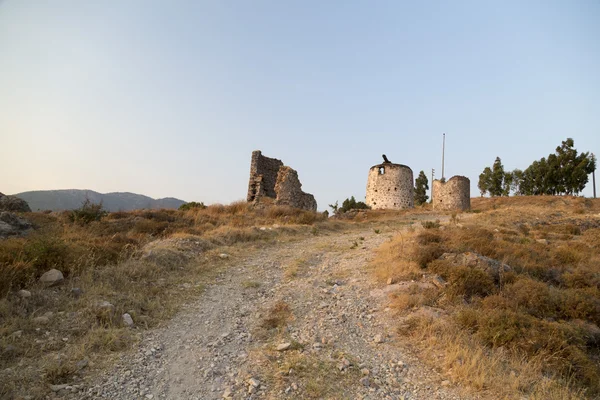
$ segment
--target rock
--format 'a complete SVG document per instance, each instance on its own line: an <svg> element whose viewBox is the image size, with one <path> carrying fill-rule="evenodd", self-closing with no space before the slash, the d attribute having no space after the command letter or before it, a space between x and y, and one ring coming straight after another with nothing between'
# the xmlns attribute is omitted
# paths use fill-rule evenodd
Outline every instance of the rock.
<svg viewBox="0 0 600 400"><path fill-rule="evenodd" d="M17 338L21 337L23 332L21 331L23 330L18 330L14 332L10 335L12 336L10 337Z"/></svg>
<svg viewBox="0 0 600 400"><path fill-rule="evenodd" d="M391 285L397 283L397 279L391 277L387 279L387 285Z"/></svg>
<svg viewBox="0 0 600 400"><path fill-rule="evenodd" d="M85 359L78 361L76 364L76 366L78 370L82 370L84 368L88 366L89 362L87 359Z"/></svg>
<svg viewBox="0 0 600 400"><path fill-rule="evenodd" d="M231 389L228 388L223 392L222 397L223 399L227 399L231 398L232 394Z"/></svg>
<svg viewBox="0 0 600 400"><path fill-rule="evenodd" d="M0 214L0 238L14 235L18 235L25 234L32 226L28 221L22 218L11 212L1 211Z"/></svg>
<svg viewBox="0 0 600 400"><path fill-rule="evenodd" d="M251 387L258 388L260 385L260 381L254 378L249 378L247 382Z"/></svg>
<svg viewBox="0 0 600 400"><path fill-rule="evenodd" d="M132 327L134 326L134 322L130 314L128 313L126 313L122 315L123 324L128 327Z"/></svg>
<svg viewBox="0 0 600 400"><path fill-rule="evenodd" d="M434 275L431 280L434 285L440 289L444 289L447 284L447 283L442 277L438 275Z"/></svg>
<svg viewBox="0 0 600 400"><path fill-rule="evenodd" d="M57 285L61 283L64 279L63 275L61 271L55 269L51 269L43 274L40 278L39 281L48 287L56 286Z"/></svg>
<svg viewBox="0 0 600 400"><path fill-rule="evenodd" d="M541 244L548 245L549 243L550 242L546 239L537 239L536 242Z"/></svg>
<svg viewBox="0 0 600 400"><path fill-rule="evenodd" d="M30 212L32 211L30 207L26 201L15 196L2 195L0 194L0 211L19 212Z"/></svg>
<svg viewBox="0 0 600 400"><path fill-rule="evenodd" d="M17 293L18 296L23 299L32 297L31 296L31 292L26 290L19 290Z"/></svg>
<svg viewBox="0 0 600 400"><path fill-rule="evenodd" d="M381 334L377 334L377 336L376 334L373 340L375 343L379 344L384 342L384 339Z"/></svg>
<svg viewBox="0 0 600 400"><path fill-rule="evenodd" d="M220 253L222 254L219 254L219 256L221 259L225 259L229 258L229 255L224 253Z"/></svg>
<svg viewBox="0 0 600 400"><path fill-rule="evenodd" d="M102 318L109 319L113 317L115 312L115 308L114 305L106 301L100 301L102 302L98 302L95 306L95 310L98 316Z"/></svg>
<svg viewBox="0 0 600 400"><path fill-rule="evenodd" d="M445 253L439 258L442 260L446 260L454 266L465 266L482 270L487 273L496 280L498 280L501 272L508 272L512 270L510 266L493 259L471 252L466 252L464 253Z"/></svg>
<svg viewBox="0 0 600 400"><path fill-rule="evenodd" d="M49 322L49 318L45 316L41 316L33 319L33 321L37 324L48 324Z"/></svg>
<svg viewBox="0 0 600 400"><path fill-rule="evenodd" d="M70 292L70 293L73 297L78 298L82 296L84 292L83 291L81 288L72 288Z"/></svg>
<svg viewBox="0 0 600 400"><path fill-rule="evenodd" d="M285 343L279 344L276 349L278 351L285 351L291 348L291 343L287 342Z"/></svg>
<svg viewBox="0 0 600 400"><path fill-rule="evenodd" d="M448 380L445 380L441 382L441 385L444 386L448 386L452 383Z"/></svg>
<svg viewBox="0 0 600 400"><path fill-rule="evenodd" d="M61 385L50 385L50 387L51 391L56 392L57 392L66 388L69 385L63 384L59 384Z"/></svg>
<svg viewBox="0 0 600 400"><path fill-rule="evenodd" d="M364 376L368 376L370 374L370 370L366 368L364 368L360 370L361 374Z"/></svg>

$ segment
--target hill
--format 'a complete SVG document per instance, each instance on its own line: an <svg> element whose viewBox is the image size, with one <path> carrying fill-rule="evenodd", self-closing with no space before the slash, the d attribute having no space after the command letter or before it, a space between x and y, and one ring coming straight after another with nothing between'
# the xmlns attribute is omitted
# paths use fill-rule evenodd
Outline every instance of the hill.
<svg viewBox="0 0 600 400"><path fill-rule="evenodd" d="M160 199L156 199L143 195L127 192L116 192L103 194L90 190L66 189L68 190L55 190L33 191L24 192L16 194L15 196L25 200L33 211L44 210L60 211L79 208L87 198L94 203L102 203L105 209L109 211L128 211L140 209L146 209L177 208L186 202L179 199L169 197Z"/></svg>

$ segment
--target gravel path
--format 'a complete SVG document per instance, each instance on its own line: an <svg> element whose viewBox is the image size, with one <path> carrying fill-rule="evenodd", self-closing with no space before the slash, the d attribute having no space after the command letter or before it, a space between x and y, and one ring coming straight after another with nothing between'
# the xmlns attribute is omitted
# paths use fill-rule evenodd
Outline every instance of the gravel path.
<svg viewBox="0 0 600 400"><path fill-rule="evenodd" d="M155 399L269 399L292 398L393 399L466 399L437 373L424 366L406 348L395 332L392 314L386 307L387 291L375 282L366 267L376 248L391 237L390 232L378 234L371 228L356 231L330 233L258 250L246 259L229 258L231 265L209 286L196 302L188 305L164 327L144 333L144 338L135 352L123 355L115 367L84 387L74 398ZM290 314L285 326L269 330L262 327L274 304L287 304ZM310 360L302 365L319 369L315 371L287 369L286 362Z"/></svg>

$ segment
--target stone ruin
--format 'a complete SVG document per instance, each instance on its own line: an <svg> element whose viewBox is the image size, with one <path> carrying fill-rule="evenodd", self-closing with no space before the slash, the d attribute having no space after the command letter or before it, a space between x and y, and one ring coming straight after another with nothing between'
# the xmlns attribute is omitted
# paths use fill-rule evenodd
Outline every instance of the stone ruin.
<svg viewBox="0 0 600 400"><path fill-rule="evenodd" d="M370 167L366 191L366 204L373 209L400 209L413 208L414 202L413 171L407 166L390 162L385 155L383 155L384 163Z"/></svg>
<svg viewBox="0 0 600 400"><path fill-rule="evenodd" d="M463 211L470 209L470 181L467 177L461 176L454 176L445 182L438 180L434 180L432 186L432 197L433 209L436 210L448 211L459 210Z"/></svg>
<svg viewBox="0 0 600 400"><path fill-rule="evenodd" d="M289 166L285 166L281 160L276 159L263 156L261 151L257 150L252 153L247 199L248 202L259 203L262 198L270 198L275 200L275 204L288 206L312 211L316 211L317 207L316 201L313 195L306 193L301 190L302 185L299 180L297 172Z"/></svg>

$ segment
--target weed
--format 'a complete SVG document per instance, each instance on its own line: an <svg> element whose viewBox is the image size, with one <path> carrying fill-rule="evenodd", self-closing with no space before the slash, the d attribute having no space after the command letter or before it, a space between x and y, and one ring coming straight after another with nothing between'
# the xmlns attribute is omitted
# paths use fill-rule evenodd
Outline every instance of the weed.
<svg viewBox="0 0 600 400"><path fill-rule="evenodd" d="M438 220L434 221L425 221L421 223L423 228L428 229L436 229L440 227L440 221Z"/></svg>

